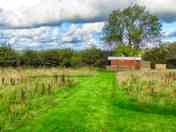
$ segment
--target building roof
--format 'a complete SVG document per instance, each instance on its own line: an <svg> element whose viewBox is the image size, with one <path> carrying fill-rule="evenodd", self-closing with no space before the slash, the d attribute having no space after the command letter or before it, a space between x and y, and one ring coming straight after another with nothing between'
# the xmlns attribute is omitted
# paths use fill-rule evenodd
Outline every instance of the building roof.
<svg viewBox="0 0 176 132"><path fill-rule="evenodd" d="M108 60L142 60L142 58L140 57L108 57Z"/></svg>

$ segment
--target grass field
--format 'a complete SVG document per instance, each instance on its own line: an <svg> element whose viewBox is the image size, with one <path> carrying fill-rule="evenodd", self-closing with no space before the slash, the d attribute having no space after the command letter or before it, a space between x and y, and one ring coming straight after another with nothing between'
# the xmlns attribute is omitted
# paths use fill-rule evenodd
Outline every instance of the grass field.
<svg viewBox="0 0 176 132"><path fill-rule="evenodd" d="M143 79L139 76L147 73L138 73L138 78L130 73L118 73L116 78L116 73L105 71L85 68L77 70L69 69L58 69L55 68L51 69L5 69L1 70L1 74L0 81L1 85L0 94L0 131L35 132L124 132L176 132L176 116L174 86L175 86L174 73L162 73L165 79L160 81L156 81L161 74L155 73L157 79ZM170 88L159 87L162 81L165 85ZM133 77L130 79L124 79L124 74ZM159 93L165 89L164 95ZM148 86L147 91L144 87Z"/></svg>

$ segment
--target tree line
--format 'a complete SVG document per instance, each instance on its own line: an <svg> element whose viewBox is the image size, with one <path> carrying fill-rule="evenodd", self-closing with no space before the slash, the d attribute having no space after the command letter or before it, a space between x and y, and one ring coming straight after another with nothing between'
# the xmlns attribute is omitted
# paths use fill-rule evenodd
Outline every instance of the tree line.
<svg viewBox="0 0 176 132"><path fill-rule="evenodd" d="M108 56L142 56L143 60L152 62L150 63L153 64L167 64L169 68L176 68L176 41L175 43L167 44L161 44L160 46L152 48L139 49L135 49L128 46L123 45L119 45L111 51L106 51L94 48L77 51L70 49L57 49L41 51L27 50L21 51L17 51L14 49L7 47L0 47L0 66L3 67L11 66L12 67L24 66L41 67L58 67L56 66L65 67L73 67L73 68L89 66L94 67L99 67L103 68L109 65Z"/></svg>
<svg viewBox="0 0 176 132"><path fill-rule="evenodd" d="M53 67L57 66L64 67L81 67L85 66L100 67L104 67L108 64L107 57L112 53L108 51L103 51L99 49L94 48L77 51L70 49L57 49L42 51L27 50L21 51L17 51L14 49L7 47L0 47L0 66L2 67L11 66L15 67L20 66L24 66L43 67Z"/></svg>

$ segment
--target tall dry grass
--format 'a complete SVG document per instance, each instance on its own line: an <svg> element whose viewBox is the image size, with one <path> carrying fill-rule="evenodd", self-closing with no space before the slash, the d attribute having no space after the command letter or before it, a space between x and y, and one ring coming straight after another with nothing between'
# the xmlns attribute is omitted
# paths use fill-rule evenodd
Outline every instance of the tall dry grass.
<svg viewBox="0 0 176 132"><path fill-rule="evenodd" d="M37 112L35 111L39 111L50 109L47 107L51 107L54 106L54 98L59 91L63 89L70 88L71 88L79 83L79 79L76 77L85 76L91 76L95 74L95 70L94 70L87 68L78 69L50 68L40 68L36 69L30 68L0 68L0 124L0 131L9 131L19 126L16 124L21 125L22 122L18 123L21 120L28 120L36 116ZM42 108L45 106L47 108ZM12 125L15 124L14 126Z"/></svg>
<svg viewBox="0 0 176 132"><path fill-rule="evenodd" d="M141 104L153 105L172 110L176 108L176 71L172 70L160 71L153 71L147 70L149 71L135 71L121 72L117 74L117 79L119 83L120 87L133 101L138 103Z"/></svg>

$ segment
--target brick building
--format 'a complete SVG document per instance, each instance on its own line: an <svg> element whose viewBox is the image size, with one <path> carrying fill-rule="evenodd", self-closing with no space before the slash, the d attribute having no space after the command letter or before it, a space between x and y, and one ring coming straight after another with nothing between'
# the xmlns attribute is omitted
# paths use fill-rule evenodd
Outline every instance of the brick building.
<svg viewBox="0 0 176 132"><path fill-rule="evenodd" d="M111 69L114 70L140 70L142 67L142 58L140 57L108 57L109 62L110 60Z"/></svg>

